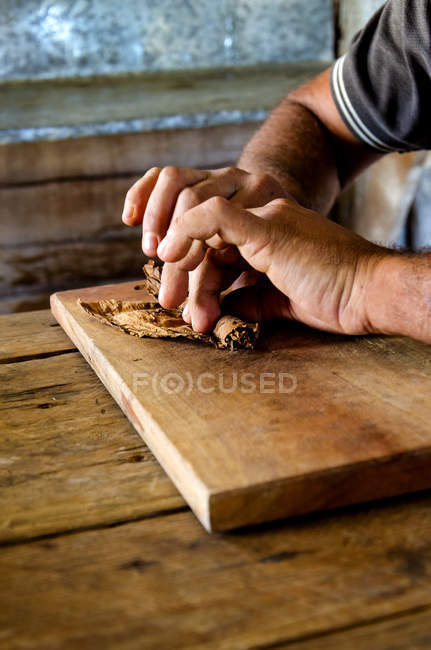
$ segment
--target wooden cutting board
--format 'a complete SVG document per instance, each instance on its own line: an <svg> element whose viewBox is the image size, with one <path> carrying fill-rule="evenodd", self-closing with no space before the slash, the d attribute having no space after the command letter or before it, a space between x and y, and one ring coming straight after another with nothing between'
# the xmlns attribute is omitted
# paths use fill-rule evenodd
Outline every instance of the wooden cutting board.
<svg viewBox="0 0 431 650"><path fill-rule="evenodd" d="M221 530L431 487L431 347L405 338L365 337L350 338L320 333L288 322L266 332L257 350L233 352L215 349L196 341L137 339L94 320L76 303L78 298L89 301L107 298L145 301L147 294L133 283L55 293L51 298L52 312L136 428L208 531Z"/></svg>

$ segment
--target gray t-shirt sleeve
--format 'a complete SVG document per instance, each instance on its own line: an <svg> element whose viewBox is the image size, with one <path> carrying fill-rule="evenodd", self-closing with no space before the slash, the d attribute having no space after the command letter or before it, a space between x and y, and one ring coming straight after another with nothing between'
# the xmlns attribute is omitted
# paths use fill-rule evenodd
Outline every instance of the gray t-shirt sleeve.
<svg viewBox="0 0 431 650"><path fill-rule="evenodd" d="M331 85L333 97L344 122L357 138L376 150L383 152L398 151L403 152L422 149L431 149L431 0L389 0L371 19L365 27L354 39L347 54L336 61L331 72Z"/></svg>

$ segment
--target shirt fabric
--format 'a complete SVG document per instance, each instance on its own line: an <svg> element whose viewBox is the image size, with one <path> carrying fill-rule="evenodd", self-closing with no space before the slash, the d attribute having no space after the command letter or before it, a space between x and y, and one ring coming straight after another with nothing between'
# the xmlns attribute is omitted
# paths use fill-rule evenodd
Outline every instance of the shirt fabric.
<svg viewBox="0 0 431 650"><path fill-rule="evenodd" d="M354 39L347 54L336 61L331 72L331 85L333 97L343 120L356 137L375 150L382 152L398 151L403 152L431 148L431 0L389 0L371 19L364 28Z"/></svg>

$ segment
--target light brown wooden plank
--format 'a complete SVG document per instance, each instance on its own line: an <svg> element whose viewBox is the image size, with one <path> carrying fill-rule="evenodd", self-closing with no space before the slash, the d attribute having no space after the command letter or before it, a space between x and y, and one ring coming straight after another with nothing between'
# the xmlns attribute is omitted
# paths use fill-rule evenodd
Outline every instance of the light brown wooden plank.
<svg viewBox="0 0 431 650"><path fill-rule="evenodd" d="M85 527L91 527L153 515L158 512L184 507L184 503L172 484L117 406L77 352L34 360L0 365L0 490L1 494L0 541L11 541ZM65 348L65 340L54 342L59 332L53 328L51 344L39 334L40 351L53 353L57 347ZM31 315L22 326L21 337L28 330L30 319L36 326L37 318ZM43 326L46 314L42 313L38 326ZM22 346L21 353L33 350Z"/></svg>
<svg viewBox="0 0 431 650"><path fill-rule="evenodd" d="M49 303L49 296L45 290L40 292L24 291L25 292L18 291L8 295L5 297L0 297L0 315L8 315L18 313L23 313L33 311L47 310Z"/></svg>
<svg viewBox="0 0 431 650"><path fill-rule="evenodd" d="M126 192L136 178L152 165L219 166L234 162L255 127L251 124L182 131L165 131L124 136L35 143L0 147L0 168L3 154L10 173L9 184L0 189L0 199L2 206L0 261L0 313L47 308L49 304L49 295L54 289L94 284L97 277L106 279L132 275L140 270L143 259L140 247L140 229L131 230L122 225L120 216ZM34 182L34 178L42 178L45 182ZM31 182L19 183L28 176ZM56 180L44 178L50 173ZM134 243L127 244L129 237ZM110 177L100 178L105 173Z"/></svg>
<svg viewBox="0 0 431 650"><path fill-rule="evenodd" d="M81 286L85 283L94 284L110 277L142 277L142 267L146 259L143 255L139 230L137 228L130 236L105 239L90 239L79 241L70 241L39 245L19 246L0 250L0 271L2 278L0 291L9 296L11 287L19 287L20 293L26 290L39 291L64 286Z"/></svg>
<svg viewBox="0 0 431 650"><path fill-rule="evenodd" d="M138 229L134 231L121 223L121 215L126 192L139 177L135 174L117 178L113 177L97 180L87 180L52 182L40 184L12 185L5 189L0 189L0 199L2 207L2 217L0 227L0 239L2 248L8 250L14 247L69 242L77 242L92 238L105 239L137 235Z"/></svg>
<svg viewBox="0 0 431 650"><path fill-rule="evenodd" d="M277 648L281 650L403 650L428 650L431 646L431 608L426 606L423 608L419 607L417 612L388 615L388 619L370 624L366 624L315 638L306 638L302 641L277 644Z"/></svg>
<svg viewBox="0 0 431 650"><path fill-rule="evenodd" d="M89 648L96 650L112 646L121 650L153 648L177 648L217 650L234 650L267 647L370 622L431 604L431 587L429 579L431 568L431 496L422 496L330 515L307 517L290 522L232 534L208 536L189 512L172 515L101 530L87 532L5 548L0 555L0 574L2 578L0 617L2 632L0 647L9 650L30 647L34 650Z"/></svg>
<svg viewBox="0 0 431 650"><path fill-rule="evenodd" d="M232 354L189 342L135 339L91 319L76 302L79 297L90 302L102 297L143 300L131 283L58 294L51 299L54 313L171 477L207 530L218 530L381 497L431 486L431 403L431 348L408 339L379 337L345 338L288 326L267 334L259 350ZM295 388L294 392L281 392L278 385L283 372L289 375L281 382L284 389ZM252 390L242 382L252 373ZM174 378L176 389L165 383L170 376ZM260 385L268 372L270 384ZM231 390L236 375L238 385Z"/></svg>
<svg viewBox="0 0 431 650"><path fill-rule="evenodd" d="M52 292L52 287L46 286L35 290L30 287L24 287L24 289L17 288L8 290L4 296L0 296L0 315L11 315L17 313L22 313L38 311L45 311L49 310L50 300L50 296ZM118 278L101 277L97 283L104 285L108 282L117 282ZM71 283L74 288L81 285L88 286L89 280L78 282L76 278ZM139 254L140 246L138 241L137 249ZM88 254L91 255L91 249ZM128 279L134 280L134 277ZM95 284L92 280L91 284ZM141 273L138 278L141 278Z"/></svg>
<svg viewBox="0 0 431 650"><path fill-rule="evenodd" d="M219 167L235 161L257 127L256 123L244 123L194 129L178 129L154 131L121 135L102 136L54 141L40 141L0 145L0 183L7 185L34 183L56 179L74 179L97 178L119 174L138 174L153 166L163 167L169 165L196 167Z"/></svg>
<svg viewBox="0 0 431 650"><path fill-rule="evenodd" d="M48 310L34 311L36 312L1 316L0 321L0 363L7 363L19 359L43 355L47 355L76 349L74 345L66 335Z"/></svg>
<svg viewBox="0 0 431 650"><path fill-rule="evenodd" d="M221 69L169 72L88 78L62 79L3 83L1 89L0 129L21 129L25 127L45 127L50 128L58 126L92 124L187 114L212 113L220 111L248 111L271 108L288 92L327 67L330 62L316 61L241 67Z"/></svg>

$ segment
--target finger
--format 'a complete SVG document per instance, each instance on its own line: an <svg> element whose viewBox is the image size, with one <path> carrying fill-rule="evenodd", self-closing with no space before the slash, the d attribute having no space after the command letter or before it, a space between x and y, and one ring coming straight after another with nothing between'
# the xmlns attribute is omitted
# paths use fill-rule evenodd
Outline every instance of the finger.
<svg viewBox="0 0 431 650"><path fill-rule="evenodd" d="M252 209L252 213L257 216L264 220L270 220L274 218L281 209L288 217L288 210L295 212L299 205L295 199L287 198L279 198L271 201L263 206L257 207ZM307 210L304 208L300 208L303 212Z"/></svg>
<svg viewBox="0 0 431 650"><path fill-rule="evenodd" d="M163 269L159 294L159 301L162 306L166 308L173 308L183 303L187 296L188 290L188 286L189 268L196 268L205 256L207 248L202 242L195 240L192 245L187 256L176 264L165 264Z"/></svg>
<svg viewBox="0 0 431 650"><path fill-rule="evenodd" d="M177 265L166 263L163 267L161 279L161 283L158 296L158 300L162 307L169 309L176 307L182 303L187 296L188 290L188 273L186 272L179 271Z"/></svg>
<svg viewBox="0 0 431 650"><path fill-rule="evenodd" d="M166 167L161 171L147 204L143 220L143 252L149 256L155 256L158 244L165 235L169 225L179 193L187 186L195 184L202 180L207 176L208 172L189 168Z"/></svg>
<svg viewBox="0 0 431 650"><path fill-rule="evenodd" d="M172 221L176 220L187 211L200 204L216 194L228 197L237 189L240 177L248 175L244 172L231 168L227 168L210 172L211 177L184 189L179 193L174 211L172 217ZM173 264L169 266L169 271L165 273L166 283L164 286L163 295L164 304L173 306L173 302L177 303L177 296L181 294L179 287L184 287L186 284L184 277L180 278L188 268L195 268L202 258L202 253L203 249L195 248L193 243L191 250L181 262L181 266Z"/></svg>
<svg viewBox="0 0 431 650"><path fill-rule="evenodd" d="M232 244L237 246L242 256L257 270L265 273L270 259L270 250L265 250L272 245L274 239L271 235L271 225L264 219L251 212L233 205L228 201L220 197L215 197L189 211L180 218L172 222L168 232L165 238L158 248L158 254L165 262L177 262L186 256L194 239L202 240L210 247L221 248L227 244ZM268 208L260 208L260 213L265 213Z"/></svg>
<svg viewBox="0 0 431 650"><path fill-rule="evenodd" d="M188 300L183 310L182 315L184 321L191 325L191 318L189 310L189 307Z"/></svg>
<svg viewBox="0 0 431 650"><path fill-rule="evenodd" d="M186 187L179 193L172 217L173 220L179 217L201 203L203 203L213 196L223 196L227 198L231 197L239 187L237 174L232 173L230 177L225 170L216 170L209 173L210 177L194 185Z"/></svg>
<svg viewBox="0 0 431 650"><path fill-rule="evenodd" d="M189 210L204 202L214 196L223 196L227 198L234 194L245 176L249 176L247 173L235 168L223 168L225 169L215 170L210 172L210 177L192 186L187 187L181 191L178 196L175 208L172 217L172 221L178 218Z"/></svg>
<svg viewBox="0 0 431 650"><path fill-rule="evenodd" d="M179 195L172 218L175 219L194 207L214 196L220 196L229 198L237 192L237 191L246 180L249 174L239 169L233 167L229 167L218 170L211 171L206 179L190 187L185 188Z"/></svg>
<svg viewBox="0 0 431 650"><path fill-rule="evenodd" d="M205 261L206 257L196 270L190 273L189 284L189 297L188 302L190 321L194 331L205 332L212 328L220 315L219 297L222 280L222 271L208 264L209 263Z"/></svg>
<svg viewBox="0 0 431 650"><path fill-rule="evenodd" d="M123 222L127 225L134 226L142 223L143 217L148 200L160 174L160 168L154 167L146 172L144 176L134 183L127 193L126 196L122 217Z"/></svg>
<svg viewBox="0 0 431 650"><path fill-rule="evenodd" d="M209 249L201 263L194 271L189 274L189 295L187 315L193 328L197 331L205 332L213 326L220 315L220 293L231 284L241 271L236 267L232 265L239 256L237 249L230 247L221 251L216 251ZM223 253L225 255L217 255Z"/></svg>

